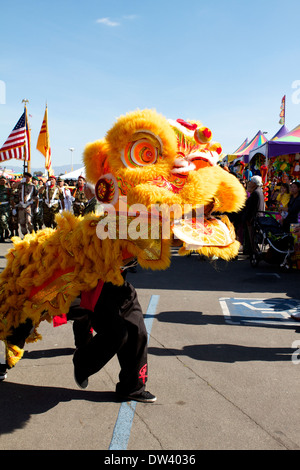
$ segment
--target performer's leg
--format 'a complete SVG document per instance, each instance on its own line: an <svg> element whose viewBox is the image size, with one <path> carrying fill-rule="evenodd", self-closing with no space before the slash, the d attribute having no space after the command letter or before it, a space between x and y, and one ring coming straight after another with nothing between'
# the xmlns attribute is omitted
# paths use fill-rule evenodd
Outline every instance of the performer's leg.
<svg viewBox="0 0 300 470"><path fill-rule="evenodd" d="M73 331L75 344L76 348L78 348L87 344L93 337L91 325L91 321L89 317L84 317L86 318L75 319L73 322Z"/></svg>
<svg viewBox="0 0 300 470"><path fill-rule="evenodd" d="M124 319L126 324L128 334L128 338L126 342L118 352L118 358L121 368L119 376L119 382L116 387L117 393L121 395L130 395L139 394L144 390L147 379L147 358L148 342L147 333L143 317L142 309L138 300L136 292L133 286L127 283L131 291L130 298L121 310L121 315Z"/></svg>
<svg viewBox="0 0 300 470"><path fill-rule="evenodd" d="M18 327L14 328L13 328L12 332L6 339L9 344L15 345L19 347L21 349L23 349L27 338L31 333L32 332L34 327L32 322L28 317L25 322L18 325Z"/></svg>
<svg viewBox="0 0 300 470"><path fill-rule="evenodd" d="M25 342L28 337L32 332L34 328L32 321L30 319L26 319L24 323L19 324L18 327L12 329L11 333L6 339L6 346L8 351L16 353L16 346L19 354L24 348ZM6 370L14 366L10 362L12 361L5 355L5 364L2 357L0 360L0 380L6 378Z"/></svg>
<svg viewBox="0 0 300 470"><path fill-rule="evenodd" d="M85 345L91 340L93 336L91 324L91 311L85 309L80 306L80 298L78 297L72 302L71 306L67 315L67 320L73 320L73 328L74 340L76 348L78 348Z"/></svg>
<svg viewBox="0 0 300 470"><path fill-rule="evenodd" d="M121 367L120 378L116 391L123 399L141 401L145 403L153 403L157 398L149 392L144 390L147 377L147 334L140 305L134 288L127 281L121 286L115 286L109 283L105 283L95 309L92 319L92 325L97 333L86 347L78 349L74 355L75 376L77 383L82 384L84 389L87 385L87 377L98 371L117 353Z"/></svg>
<svg viewBox="0 0 300 470"><path fill-rule="evenodd" d="M96 333L90 341L84 346L78 348L74 355L73 361L75 368L75 375L78 383L84 382L88 377L97 372L115 355L126 341L128 336L126 325L124 320L120 315L120 304L122 303L126 289L124 291L124 286L114 286L109 283L105 283L98 301L95 310L91 316L92 320L92 326Z"/></svg>

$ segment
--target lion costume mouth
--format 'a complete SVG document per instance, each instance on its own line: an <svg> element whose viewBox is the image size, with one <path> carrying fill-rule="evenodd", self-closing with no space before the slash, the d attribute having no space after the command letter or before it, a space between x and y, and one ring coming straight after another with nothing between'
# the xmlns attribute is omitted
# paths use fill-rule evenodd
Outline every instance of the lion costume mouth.
<svg viewBox="0 0 300 470"><path fill-rule="evenodd" d="M202 247L226 247L234 243L235 239L234 233L232 225L228 223L228 218L222 217L221 218L209 217L202 220L188 219L184 219L179 221L175 221L174 225L172 229L174 235L183 242L185 243L185 251L198 250Z"/></svg>

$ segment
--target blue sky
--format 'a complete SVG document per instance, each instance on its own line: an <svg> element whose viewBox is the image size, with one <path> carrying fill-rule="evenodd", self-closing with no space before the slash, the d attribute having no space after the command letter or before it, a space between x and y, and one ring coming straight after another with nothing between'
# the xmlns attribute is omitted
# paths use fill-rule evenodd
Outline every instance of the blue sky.
<svg viewBox="0 0 300 470"><path fill-rule="evenodd" d="M258 130L268 131L267 137L271 138L279 128L279 114L282 96L286 95L286 125L290 130L300 123L300 81L299 0L265 0L244 2L239 0L191 0L184 2L177 0L83 0L53 0L49 2L42 0L1 2L0 57L0 81L5 84L5 102L0 98L0 147L4 143L23 111L22 99L29 99L28 109L32 131L32 168L44 166L44 158L35 148L47 101L53 165L71 164L70 146L74 148L73 163L81 163L85 143L102 138L119 116L137 108L152 108L168 118L198 119L213 130L213 139L220 142L225 153L233 152L247 136L250 140ZM17 165L16 159L6 164Z"/></svg>

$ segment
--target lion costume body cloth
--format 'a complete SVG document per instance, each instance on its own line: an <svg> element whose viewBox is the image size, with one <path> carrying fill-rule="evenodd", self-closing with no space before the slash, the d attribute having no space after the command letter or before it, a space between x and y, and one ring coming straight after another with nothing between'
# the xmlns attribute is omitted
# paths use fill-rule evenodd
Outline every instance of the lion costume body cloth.
<svg viewBox="0 0 300 470"><path fill-rule="evenodd" d="M229 260L237 255L239 244L236 240L233 227L224 213L240 211L245 201L245 190L236 178L217 165L222 150L220 144L211 142L211 131L196 121L168 120L153 110L145 109L132 112L120 117L104 138L86 146L83 156L87 180L95 186L95 194L103 209L102 213L95 212L79 218L66 211L57 216L57 229L47 228L25 236L23 240L13 237L13 248L8 251L6 267L0 276L0 339L6 343L6 359L8 367L13 367L22 356L23 350L11 342L14 332L28 322L33 326L25 342L35 341L41 338L36 329L42 320L51 321L51 317L68 312L71 303L81 292L93 290L100 280L120 285L124 282L120 270L131 258L136 258L142 268L165 269L170 265L170 248L175 238L183 242L178 254L185 255L193 250L209 257L214 256ZM192 212L202 207L203 218L186 213L186 208ZM158 222L156 236L151 235L151 226L154 220ZM131 229L140 225L140 237ZM162 236L167 225L169 236ZM172 213L167 210L172 205Z"/></svg>

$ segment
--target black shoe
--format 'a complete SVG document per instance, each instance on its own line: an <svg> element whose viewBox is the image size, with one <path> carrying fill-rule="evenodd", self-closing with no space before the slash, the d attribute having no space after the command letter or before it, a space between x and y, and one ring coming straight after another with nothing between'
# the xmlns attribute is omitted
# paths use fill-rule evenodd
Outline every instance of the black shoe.
<svg viewBox="0 0 300 470"><path fill-rule="evenodd" d="M6 379L7 377L7 375L6 366L0 365L0 382Z"/></svg>
<svg viewBox="0 0 300 470"><path fill-rule="evenodd" d="M88 386L88 378L84 379L79 379L76 375L76 371L74 367L74 379L78 387L82 389L86 389Z"/></svg>
<svg viewBox="0 0 300 470"><path fill-rule="evenodd" d="M138 394L130 394L126 396L120 395L119 396L122 401L131 401L131 400L144 403L152 403L156 401L157 399L157 397L147 391L143 391Z"/></svg>

